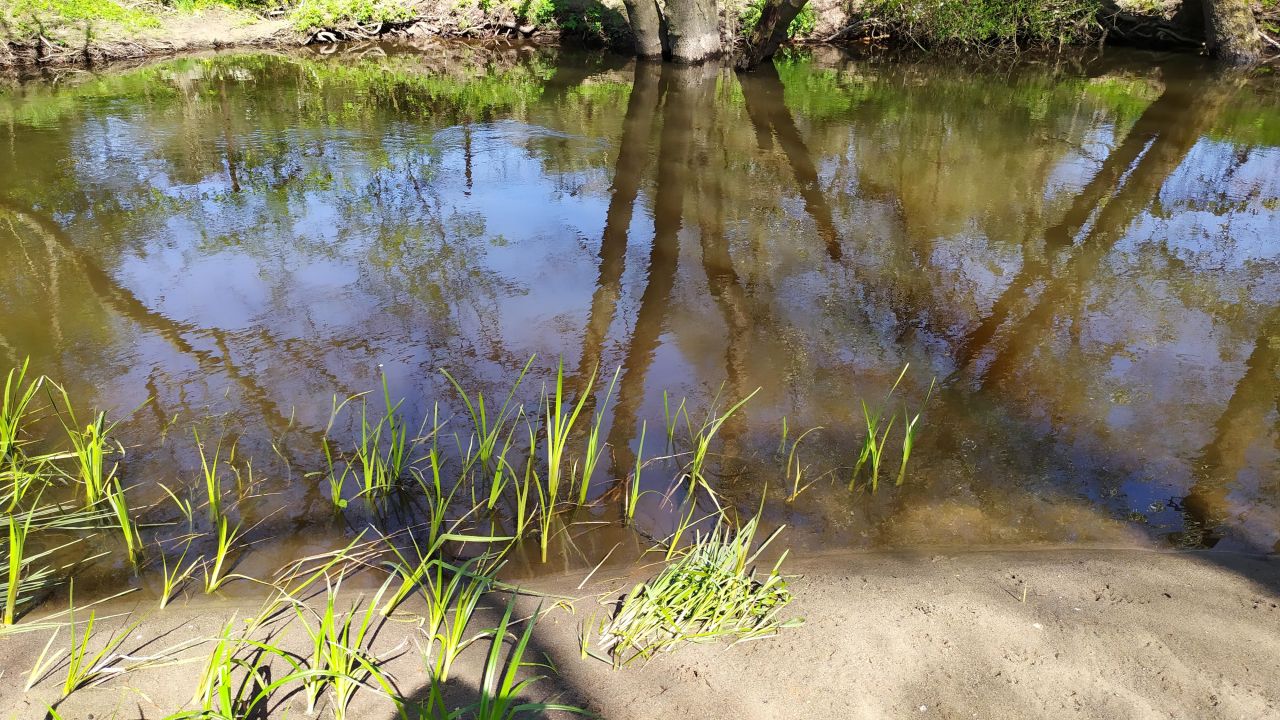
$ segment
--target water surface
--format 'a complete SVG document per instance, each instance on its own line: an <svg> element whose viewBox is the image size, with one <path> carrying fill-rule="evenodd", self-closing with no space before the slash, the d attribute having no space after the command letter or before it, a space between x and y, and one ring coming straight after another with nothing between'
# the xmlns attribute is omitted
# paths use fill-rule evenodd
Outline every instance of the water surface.
<svg viewBox="0 0 1280 720"><path fill-rule="evenodd" d="M662 427L664 391L700 413L758 392L721 432L712 476L732 507L789 525L789 545L817 548L1081 544L1275 549L1280 535L1280 85L1271 77L1220 76L1194 58L1123 53L968 67L956 62L849 58L833 51L791 57L751 75L547 49L437 45L322 55L231 54L6 86L0 107L0 367L31 357L33 369L65 381L79 401L124 417L125 476L137 493L196 482L192 429L237 443L264 493L240 511L264 522L258 561L271 568L270 547L292 557L333 532L319 448L334 397L377 389L381 373L413 423L462 409L440 367L470 388L501 398L530 356L537 356L519 395L532 402L562 357L572 388L620 372L604 420L610 450L594 481L595 521L617 520L616 480L631 472L641 422ZM877 405L909 363L892 409L923 412L913 459L899 487L895 454L878 491L846 487L865 429L860 401ZM599 525L559 558L570 565L592 562L632 531ZM816 483L792 502L786 501L787 452L778 453L784 417L791 441L811 427L794 461ZM643 499L636 538L665 536L672 516L655 492ZM644 486L664 490L673 473L653 471Z"/></svg>

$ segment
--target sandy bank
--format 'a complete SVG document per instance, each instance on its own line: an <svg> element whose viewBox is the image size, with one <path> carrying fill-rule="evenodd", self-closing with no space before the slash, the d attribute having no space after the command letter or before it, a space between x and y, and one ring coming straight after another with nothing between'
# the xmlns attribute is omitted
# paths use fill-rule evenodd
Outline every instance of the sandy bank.
<svg viewBox="0 0 1280 720"><path fill-rule="evenodd" d="M597 578L579 591L580 577L544 578L529 584L538 590L574 596L573 611L554 609L537 624L533 648L558 668L559 676L538 685L538 698L549 694L590 707L605 718L867 718L890 717L978 718L1263 718L1280 716L1280 559L1239 555L1066 550L948 554L841 554L793 561L795 599L789 611L807 622L778 636L730 647L720 644L690 646L645 665L619 670L579 654L579 623L609 611L596 599L618 597L635 578ZM159 718L188 702L210 645L183 650L184 663L139 671L73 694L60 708L63 717ZM152 599L133 596L110 607L143 623L126 645L135 658L174 644L210 636L232 612L253 613L256 602L198 597L155 611ZM44 630L0 638L0 690L9 718L40 717L57 695L62 676L56 673L29 692L22 691L28 670L50 634ZM405 697L422 697L426 678L416 641L418 607L413 600L381 627L375 646ZM448 690L458 704L474 695L486 642L479 642L461 658ZM390 701L362 690L349 717L395 718ZM301 650L307 640L295 620L279 632L278 643ZM301 715L301 693L279 706L271 717ZM479 628L492 621L502 598L494 596ZM525 598L520 609L531 612L539 601Z"/></svg>

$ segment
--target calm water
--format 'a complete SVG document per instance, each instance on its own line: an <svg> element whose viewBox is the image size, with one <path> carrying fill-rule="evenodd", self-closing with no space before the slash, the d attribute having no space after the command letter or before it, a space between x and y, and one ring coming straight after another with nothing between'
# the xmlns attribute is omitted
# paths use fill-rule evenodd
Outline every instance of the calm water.
<svg viewBox="0 0 1280 720"><path fill-rule="evenodd" d="M460 408L440 367L470 388L501 397L531 354L538 357L519 395L532 402L562 356L574 388L596 367L621 373L604 422L611 451L596 477L597 521L618 517L613 481L631 471L641 421L660 442L664 390L701 413L759 391L721 433L712 475L719 491L745 513L764 503L768 522L789 524L789 545L811 548L1079 544L1275 549L1280 533L1280 81L1214 76L1194 58L1122 54L979 69L952 63L857 60L828 51L742 77L727 70L652 66L606 55L437 46L328 56L231 55L3 87L0 101L0 367L30 356L34 369L65 381L76 398L124 417L125 477L141 498L197 481L191 429L239 443L263 494L240 511L258 521L260 567L275 567L270 547L290 554L334 540L318 448L334 398L377 388L381 371L415 425L439 402L445 415ZM923 409L916 449L902 487L895 487L897 439L878 493L845 487L864 432L860 400L876 405L909 362L894 408ZM796 456L815 484L792 503L785 500L786 453L777 453L785 417L790 440L811 427ZM562 564L591 562L630 532L601 524L558 555ZM641 533L664 536L671 515L654 493L641 502ZM674 473L654 470L645 487L664 489Z"/></svg>

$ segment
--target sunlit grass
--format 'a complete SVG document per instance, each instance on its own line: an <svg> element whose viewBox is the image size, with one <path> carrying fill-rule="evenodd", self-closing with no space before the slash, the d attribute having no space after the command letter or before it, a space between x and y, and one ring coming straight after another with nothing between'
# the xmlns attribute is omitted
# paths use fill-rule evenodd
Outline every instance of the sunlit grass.
<svg viewBox="0 0 1280 720"><path fill-rule="evenodd" d="M753 541L759 521L756 517L737 530L722 522L710 533L700 536L687 551L651 581L637 584L623 601L616 615L601 632L601 644L618 667L639 658L649 659L658 653L671 651L684 643L729 638L736 642L770 635L799 621L782 621L777 617L792 597L779 570L786 556L785 552L768 574L759 577L751 566L780 530L776 531L756 547Z"/></svg>

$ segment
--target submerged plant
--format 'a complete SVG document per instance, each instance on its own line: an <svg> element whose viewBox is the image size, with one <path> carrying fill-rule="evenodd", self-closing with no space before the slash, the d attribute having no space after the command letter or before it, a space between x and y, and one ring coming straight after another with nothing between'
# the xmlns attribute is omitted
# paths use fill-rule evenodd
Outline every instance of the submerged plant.
<svg viewBox="0 0 1280 720"><path fill-rule="evenodd" d="M803 479L808 466L802 467L797 456L797 449L806 436L816 431L823 429L822 427L813 427L798 436L791 447L787 462L787 475L791 482L791 492L786 499L788 503L795 501L802 492L812 486L813 481L804 484Z"/></svg>
<svg viewBox="0 0 1280 720"><path fill-rule="evenodd" d="M736 642L774 634L781 628L798 624L798 620L781 621L776 617L792 598L779 569L786 556L785 551L767 576L758 577L751 565L782 529L777 530L753 550L753 541L758 525L758 516L735 531L722 521L711 533L699 537L686 553L666 568L654 580L636 585L623 601L616 615L601 631L601 644L618 667L638 658L648 659L657 653L671 651L684 642L699 642L732 637Z"/></svg>
<svg viewBox="0 0 1280 720"><path fill-rule="evenodd" d="M760 389L758 388L740 400L719 416L710 416L693 435L694 446L692 458L684 475L689 481L691 490L701 487L717 502L714 490L704 474L703 469L708 456L711 442L715 436L732 415L742 407L758 393Z"/></svg>
<svg viewBox="0 0 1280 720"><path fill-rule="evenodd" d="M893 425L897 419L896 412L883 424L885 408L889 406L892 395L897 390L910 365L906 364L887 393L884 403L873 412L864 400L860 401L861 409L867 431L857 460L854 466L849 483L850 491L854 488L863 467L870 461L871 473L869 484L874 493L878 488L879 474L884 449Z"/></svg>

